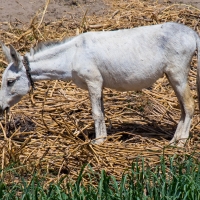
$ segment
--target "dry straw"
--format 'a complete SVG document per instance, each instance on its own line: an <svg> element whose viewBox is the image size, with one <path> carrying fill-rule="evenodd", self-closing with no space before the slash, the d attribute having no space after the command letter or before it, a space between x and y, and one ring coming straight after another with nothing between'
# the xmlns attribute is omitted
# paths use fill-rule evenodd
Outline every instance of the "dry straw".
<svg viewBox="0 0 200 200"><path fill-rule="evenodd" d="M39 175L47 174L47 185L51 180L56 180L67 174L70 179L75 179L84 163L90 164L95 171L103 169L119 178L125 169L130 168L132 162L139 156L143 156L147 165L153 166L158 163L161 155L169 156L195 153L194 157L198 158L200 150L199 135L200 130L196 88L196 56L192 61L189 81L196 104L196 108L191 130L191 137L188 141L186 147L182 149L168 146L168 142L173 135L180 115L179 105L173 91L165 77L159 80L152 87L141 92L119 92L108 89L104 90L106 121L109 135L107 141L102 145L92 145L91 140L94 134L94 124L91 115L91 108L87 92L77 88L72 82L52 81L45 81L36 83L36 89L33 95L27 95L20 103L13 107L11 111L0 123L1 134L0 139L1 168L3 169L11 163L15 162L15 169L20 173L30 174L37 169ZM116 0L108 2L108 14L101 16L88 16L86 12L81 20L63 18L52 23L44 24L43 19L49 1L47 0L44 12L33 19L27 28L16 29L13 24L8 24L9 29L0 31L1 39L8 44L12 43L22 54L40 41L51 40L58 40L88 31L113 30L161 23L171 21L185 24L199 32L200 10L188 5L148 3L147 1L132 0L126 1ZM2 171L1 176L7 181L13 181L13 177ZM0 63L2 72L6 63L1 52Z"/></svg>

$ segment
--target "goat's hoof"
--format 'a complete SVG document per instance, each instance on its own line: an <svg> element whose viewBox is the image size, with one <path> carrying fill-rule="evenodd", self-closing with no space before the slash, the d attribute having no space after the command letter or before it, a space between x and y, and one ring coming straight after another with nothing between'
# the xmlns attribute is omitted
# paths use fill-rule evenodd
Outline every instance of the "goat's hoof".
<svg viewBox="0 0 200 200"><path fill-rule="evenodd" d="M185 140L179 140L177 143L177 147L184 147L186 142Z"/></svg>
<svg viewBox="0 0 200 200"><path fill-rule="evenodd" d="M172 139L169 143L169 146L175 147L177 144L176 140Z"/></svg>
<svg viewBox="0 0 200 200"><path fill-rule="evenodd" d="M106 139L104 138L100 138L98 139L99 138L92 140L92 144L100 145L103 144Z"/></svg>
<svg viewBox="0 0 200 200"><path fill-rule="evenodd" d="M186 142L185 139L181 139L183 140L179 140L177 141L171 140L169 143L170 146L175 147L184 147Z"/></svg>

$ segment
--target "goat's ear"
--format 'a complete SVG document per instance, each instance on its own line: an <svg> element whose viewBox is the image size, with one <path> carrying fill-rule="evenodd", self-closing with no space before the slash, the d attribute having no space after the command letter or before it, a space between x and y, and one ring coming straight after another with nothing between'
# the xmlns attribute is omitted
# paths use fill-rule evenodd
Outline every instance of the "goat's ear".
<svg viewBox="0 0 200 200"><path fill-rule="evenodd" d="M18 67L19 67L20 63L20 56L11 44L10 47L10 55L15 66Z"/></svg>
<svg viewBox="0 0 200 200"><path fill-rule="evenodd" d="M10 50L4 43L0 41L0 43L2 47L3 53L5 54L7 62L11 63L12 61L12 59L10 54Z"/></svg>

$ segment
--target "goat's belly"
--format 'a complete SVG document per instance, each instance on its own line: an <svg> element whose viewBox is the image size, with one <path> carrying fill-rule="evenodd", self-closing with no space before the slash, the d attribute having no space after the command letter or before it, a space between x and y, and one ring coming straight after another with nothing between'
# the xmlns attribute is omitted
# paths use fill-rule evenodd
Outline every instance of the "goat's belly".
<svg viewBox="0 0 200 200"><path fill-rule="evenodd" d="M154 83L161 77L162 77L164 72L165 68L168 64L165 58L161 52L157 52L156 56L153 56L153 51L148 53L145 57L145 52L137 56L130 53L126 55L122 54L121 56L116 53L116 57L114 58L110 55L110 60L107 58L102 60L105 62L99 62L97 66L103 78L104 82L104 87L106 87L122 91L141 90L141 89L149 87Z"/></svg>
<svg viewBox="0 0 200 200"><path fill-rule="evenodd" d="M103 75L103 82L104 80L103 86L108 88L115 89L119 91L127 91L140 90L144 88L147 88L153 85L157 80L163 76L163 71L156 71L156 73L151 73L137 74L133 73L132 76L130 73L129 75L121 73L117 73L105 75Z"/></svg>

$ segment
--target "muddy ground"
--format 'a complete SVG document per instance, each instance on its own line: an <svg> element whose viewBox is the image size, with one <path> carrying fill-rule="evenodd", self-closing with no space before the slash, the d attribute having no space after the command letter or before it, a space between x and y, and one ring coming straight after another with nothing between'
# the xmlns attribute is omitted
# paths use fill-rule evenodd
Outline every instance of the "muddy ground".
<svg viewBox="0 0 200 200"><path fill-rule="evenodd" d="M108 12L109 5L109 0L50 0L44 19L44 21L48 22L50 21L54 21L63 17L68 18L73 18L77 20L82 18L87 10L87 15L104 15ZM11 22L12 25L20 27L28 25L37 12L39 17L40 17L46 2L45 0L32 0L28 1L20 0L0 0L0 28L4 28L8 26L6 25ZM179 3L190 4L199 8L200 10L200 1L198 0L157 0L158 2L162 2L166 4L175 3Z"/></svg>

